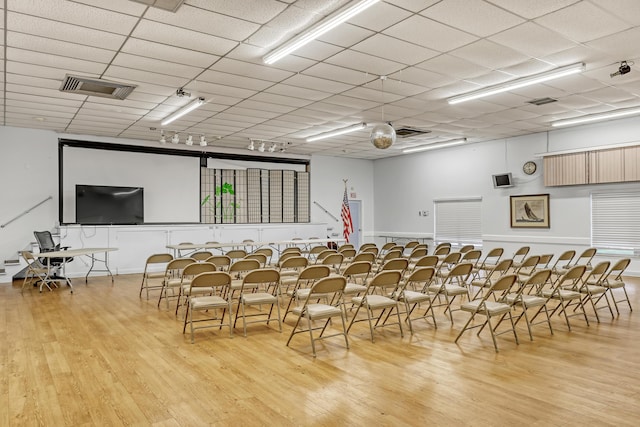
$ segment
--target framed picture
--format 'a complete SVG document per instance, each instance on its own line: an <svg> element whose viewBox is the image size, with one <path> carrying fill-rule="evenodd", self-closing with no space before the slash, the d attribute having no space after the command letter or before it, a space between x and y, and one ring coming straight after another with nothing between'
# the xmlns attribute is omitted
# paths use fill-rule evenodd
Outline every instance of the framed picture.
<svg viewBox="0 0 640 427"><path fill-rule="evenodd" d="M550 228L549 194L539 194L537 195L530 195L510 196L510 215L512 228Z"/></svg>

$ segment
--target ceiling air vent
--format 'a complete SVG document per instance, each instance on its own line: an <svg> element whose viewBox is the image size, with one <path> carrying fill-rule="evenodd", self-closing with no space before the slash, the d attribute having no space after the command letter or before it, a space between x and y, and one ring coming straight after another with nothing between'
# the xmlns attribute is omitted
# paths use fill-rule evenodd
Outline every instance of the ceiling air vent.
<svg viewBox="0 0 640 427"><path fill-rule="evenodd" d="M184 0L131 0L136 2L145 4L154 7L169 11L175 13L182 4L183 4Z"/></svg>
<svg viewBox="0 0 640 427"><path fill-rule="evenodd" d="M396 133L397 136L401 138L405 138L422 135L432 132L429 130L423 130L415 128L407 127L400 127L402 128L395 129Z"/></svg>
<svg viewBox="0 0 640 427"><path fill-rule="evenodd" d="M63 92L75 93L92 96L97 96L123 100L135 89L136 85L131 85L113 82L105 80L70 75L66 75L59 90Z"/></svg>
<svg viewBox="0 0 640 427"><path fill-rule="evenodd" d="M548 97L544 97L546 98L533 99L535 100L528 101L526 102L534 105L538 105L538 106L550 103L556 102L558 100Z"/></svg>

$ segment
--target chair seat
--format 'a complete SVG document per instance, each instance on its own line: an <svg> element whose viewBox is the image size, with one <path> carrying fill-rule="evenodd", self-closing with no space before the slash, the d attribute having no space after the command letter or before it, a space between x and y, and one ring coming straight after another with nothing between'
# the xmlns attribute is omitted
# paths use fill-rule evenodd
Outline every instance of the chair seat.
<svg viewBox="0 0 640 427"><path fill-rule="evenodd" d="M578 292L570 290L565 289L561 289L556 293L550 290L546 290L542 292L543 297L557 299L561 298L565 300L577 299L582 298L582 295Z"/></svg>
<svg viewBox="0 0 640 427"><path fill-rule="evenodd" d="M485 280L475 280L471 282L472 286L479 287L489 288L499 279L487 279Z"/></svg>
<svg viewBox="0 0 640 427"><path fill-rule="evenodd" d="M165 273L166 272L160 271L162 272L147 272L145 276L147 277L145 278L159 278L164 277Z"/></svg>
<svg viewBox="0 0 640 427"><path fill-rule="evenodd" d="M508 312L511 310L511 306L508 304L492 301L485 301L485 307L490 316L500 315ZM469 312L477 312L479 305L483 302L480 300L476 300L474 301L468 302L461 305L461 310ZM483 311L479 311L479 313L483 313Z"/></svg>
<svg viewBox="0 0 640 427"><path fill-rule="evenodd" d="M467 294L467 290L461 286L453 285L445 285L444 289L441 290L441 285L432 285L428 287L429 292L442 293L448 295L460 295Z"/></svg>
<svg viewBox="0 0 640 427"><path fill-rule="evenodd" d="M182 288L182 294L187 296L194 295L204 295L213 293L213 287L197 287L191 288L191 287L190 283L189 285L183 285Z"/></svg>
<svg viewBox="0 0 640 427"><path fill-rule="evenodd" d="M586 287L582 287L580 290L581 293L598 294L600 294L606 292L606 288L598 285L591 285L587 284Z"/></svg>
<svg viewBox="0 0 640 427"><path fill-rule="evenodd" d="M516 302L516 294L511 294L507 296L507 301L512 304L516 304L521 305L526 308L529 307L541 306L546 304L547 299L539 296L533 295L521 295L521 299Z"/></svg>
<svg viewBox="0 0 640 427"><path fill-rule="evenodd" d="M277 297L273 295L268 293L259 292L257 293L243 294L241 298L244 303L249 305L268 304L273 304L278 302Z"/></svg>
<svg viewBox="0 0 640 427"><path fill-rule="evenodd" d="M190 280L183 280L179 278L173 278L166 281L164 282L165 286L170 287L179 287L184 284L190 284Z"/></svg>
<svg viewBox="0 0 640 427"><path fill-rule="evenodd" d="M359 293L364 292L367 290L367 286L354 283L347 283L347 284L343 292L343 294L355 294Z"/></svg>
<svg viewBox="0 0 640 427"><path fill-rule="evenodd" d="M303 314L304 307L296 307L291 311L296 315L308 318L312 320L328 318L341 315L342 311L337 307L325 304L308 304Z"/></svg>
<svg viewBox="0 0 640 427"><path fill-rule="evenodd" d="M366 296L366 303L368 307L372 309L376 309L397 306L397 301L386 296L370 294ZM365 297L352 297L352 304L360 305Z"/></svg>
<svg viewBox="0 0 640 427"><path fill-rule="evenodd" d="M292 277L284 277L284 279L281 275L281 279L280 283L282 287L283 286L286 287L295 285L297 281L297 275L296 277L290 276Z"/></svg>
<svg viewBox="0 0 640 427"><path fill-rule="evenodd" d="M606 288L615 289L623 288L625 287L625 283L623 281L619 280L611 282L603 282L599 285Z"/></svg>
<svg viewBox="0 0 640 427"><path fill-rule="evenodd" d="M232 281L230 288L232 290L240 290L242 287L242 283L243 283L242 279L237 279ZM246 284L244 287L245 290L255 289L258 288L258 284Z"/></svg>
<svg viewBox="0 0 640 427"><path fill-rule="evenodd" d="M303 300L307 298L310 292L311 288L304 288L302 289L298 289L296 292L296 296L299 300ZM315 298L326 298L328 294L313 294L314 299Z"/></svg>
<svg viewBox="0 0 640 427"><path fill-rule="evenodd" d="M401 300L402 300L410 304L418 303L432 300L430 295L415 291L405 290L401 296Z"/></svg>
<svg viewBox="0 0 640 427"><path fill-rule="evenodd" d="M203 296L201 297L197 297L190 299L190 302L189 302L191 310L203 310L217 308L225 308L229 305L227 301L221 297L217 296Z"/></svg>

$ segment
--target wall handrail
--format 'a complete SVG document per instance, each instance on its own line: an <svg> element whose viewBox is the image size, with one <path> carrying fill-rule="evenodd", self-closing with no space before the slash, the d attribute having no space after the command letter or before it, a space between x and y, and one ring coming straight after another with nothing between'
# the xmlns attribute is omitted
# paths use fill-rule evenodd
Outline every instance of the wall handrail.
<svg viewBox="0 0 640 427"><path fill-rule="evenodd" d="M339 222L339 219L332 214L325 208L316 201L313 201L313 203L319 207L329 216L337 222Z"/></svg>
<svg viewBox="0 0 640 427"><path fill-rule="evenodd" d="M8 225L22 217L46 202L54 198L50 195L45 199L36 204L30 208L19 214L5 223L0 225L0 228L4 228Z"/></svg>

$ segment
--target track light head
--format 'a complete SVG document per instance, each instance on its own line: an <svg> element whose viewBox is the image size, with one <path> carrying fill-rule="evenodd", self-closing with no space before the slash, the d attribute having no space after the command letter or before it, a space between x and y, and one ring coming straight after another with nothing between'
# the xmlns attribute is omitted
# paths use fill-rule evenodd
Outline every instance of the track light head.
<svg viewBox="0 0 640 427"><path fill-rule="evenodd" d="M159 141L161 144L165 144L166 142L166 138L163 130L161 130L161 136L159 140Z"/></svg>
<svg viewBox="0 0 640 427"><path fill-rule="evenodd" d="M264 152L265 150L265 143L263 142L261 142L258 148L259 153L260 152Z"/></svg>
<svg viewBox="0 0 640 427"><path fill-rule="evenodd" d="M179 142L179 134L177 133L175 133L171 139L171 142L174 144L178 144Z"/></svg>
<svg viewBox="0 0 640 427"><path fill-rule="evenodd" d="M277 146L274 142L271 146L272 147L269 147L268 151L272 153L276 151Z"/></svg>
<svg viewBox="0 0 640 427"><path fill-rule="evenodd" d="M247 147L249 151L254 151L255 149L254 141L252 140L250 140L250 143L248 147Z"/></svg>
<svg viewBox="0 0 640 427"><path fill-rule="evenodd" d="M193 139L192 135L189 134L185 142L186 145L192 146L193 144Z"/></svg>
<svg viewBox="0 0 640 427"><path fill-rule="evenodd" d="M615 72L610 74L611 79L612 78L619 75L623 75L629 73L631 70L631 66L626 62L628 61L622 61L619 66L618 71Z"/></svg>
<svg viewBox="0 0 640 427"><path fill-rule="evenodd" d="M200 138L200 146L207 146L207 141L204 135L201 135Z"/></svg>

